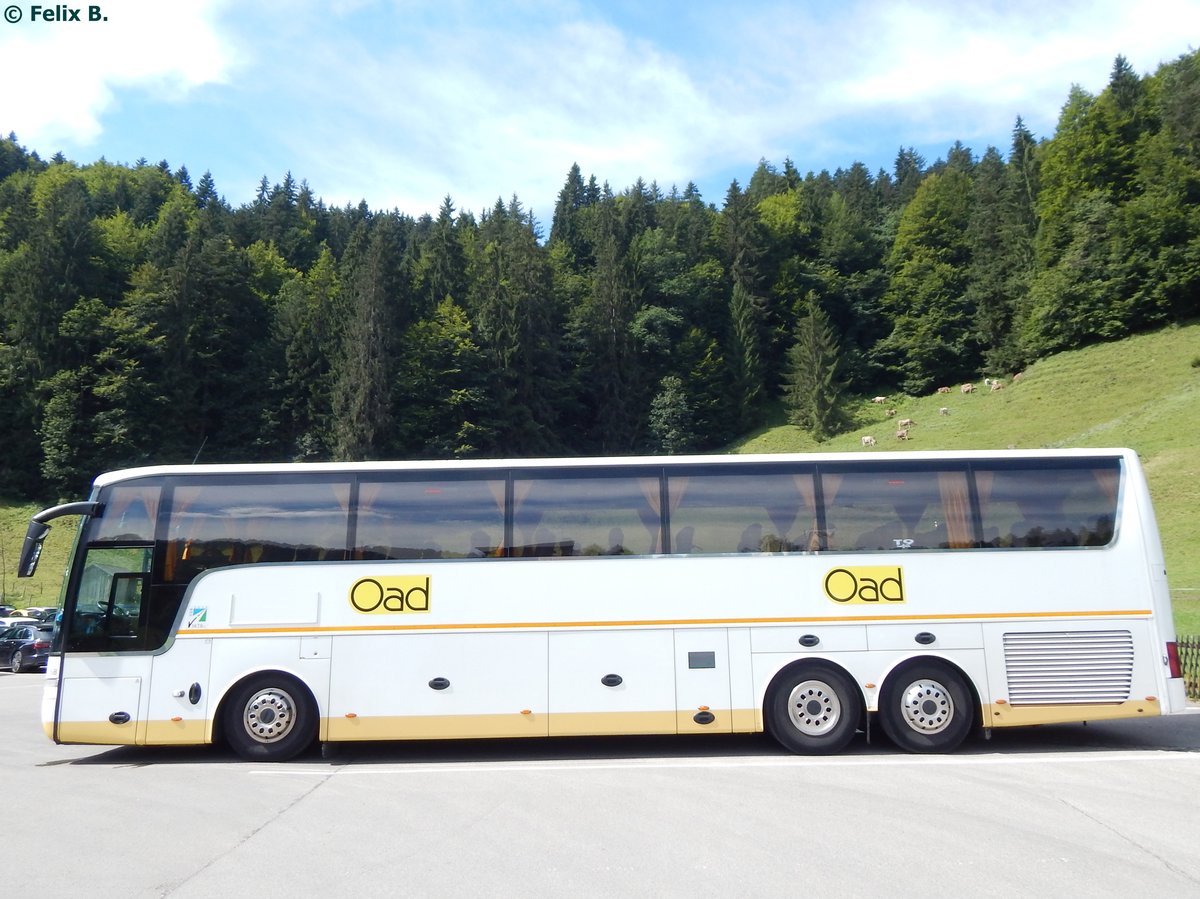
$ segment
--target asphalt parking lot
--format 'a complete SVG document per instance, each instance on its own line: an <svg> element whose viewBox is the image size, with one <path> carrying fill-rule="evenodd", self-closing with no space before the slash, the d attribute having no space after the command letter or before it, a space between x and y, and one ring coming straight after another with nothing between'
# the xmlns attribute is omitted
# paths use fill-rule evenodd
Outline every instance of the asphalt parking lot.
<svg viewBox="0 0 1200 899"><path fill-rule="evenodd" d="M911 756L859 739L843 755L827 758L792 757L761 736L353 744L325 756L318 750L282 766L241 762L225 749L56 746L44 737L38 719L42 676L0 672L0 772L13 794L29 797L6 815L11 835L38 848L30 892L43 897L378 896L880 896L1199 895L1200 708L1168 719L1045 727L997 733L992 741L975 740L952 756Z"/></svg>

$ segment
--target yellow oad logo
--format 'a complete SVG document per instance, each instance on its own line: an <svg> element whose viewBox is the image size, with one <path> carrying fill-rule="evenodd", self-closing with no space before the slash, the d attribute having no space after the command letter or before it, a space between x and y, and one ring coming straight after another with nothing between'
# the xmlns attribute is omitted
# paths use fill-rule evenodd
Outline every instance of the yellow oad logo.
<svg viewBox="0 0 1200 899"><path fill-rule="evenodd" d="M389 577L364 577L355 582L350 591L349 602L357 612L368 614L425 613L430 612L431 580L430 576L393 576Z"/></svg>
<svg viewBox="0 0 1200 899"><path fill-rule="evenodd" d="M846 604L906 603L901 566L869 566L864 567L839 567L828 572L823 583L825 595L834 602Z"/></svg>

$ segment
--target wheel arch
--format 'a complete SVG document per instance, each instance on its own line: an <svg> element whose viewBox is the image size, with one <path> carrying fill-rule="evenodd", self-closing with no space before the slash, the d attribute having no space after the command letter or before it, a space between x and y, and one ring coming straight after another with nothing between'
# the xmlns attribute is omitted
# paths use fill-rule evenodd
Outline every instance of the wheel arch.
<svg viewBox="0 0 1200 899"><path fill-rule="evenodd" d="M911 669L927 664L941 665L948 668L960 677L970 693L973 716L973 727L979 728L985 723L983 717L983 707L979 688L967 670L951 658L935 653L926 653L912 656L899 660L883 674L879 681L878 688L874 693L877 706L879 697L883 696L888 686Z"/></svg>
<svg viewBox="0 0 1200 899"><path fill-rule="evenodd" d="M280 677L292 681L307 693L316 710L319 727L324 717L319 693L313 687L302 675L293 669L282 667L269 667L243 671L228 680L215 698L208 717L210 725L209 742L215 746L225 743L225 719L226 709L236 691L250 680L265 676Z"/></svg>
<svg viewBox="0 0 1200 899"><path fill-rule="evenodd" d="M856 687L856 697L859 707L860 721L864 721L869 710L867 705L866 696L861 685L851 671L835 659L826 656L814 655L795 659L781 666L766 680L759 698L759 710L762 717L764 732L773 736L773 727L768 707L772 700L775 688L791 675L812 670L833 669L845 676Z"/></svg>

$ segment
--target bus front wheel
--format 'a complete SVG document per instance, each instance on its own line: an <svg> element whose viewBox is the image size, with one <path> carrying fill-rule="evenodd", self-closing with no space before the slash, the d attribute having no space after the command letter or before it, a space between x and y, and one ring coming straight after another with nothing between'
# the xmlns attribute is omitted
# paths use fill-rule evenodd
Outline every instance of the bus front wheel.
<svg viewBox="0 0 1200 899"><path fill-rule="evenodd" d="M292 758L310 746L317 736L318 715L316 703L308 689L298 680L288 675L268 672L251 677L237 685L228 696L223 713L224 734L229 745L243 759L255 761L284 761Z"/></svg>
<svg viewBox="0 0 1200 899"><path fill-rule="evenodd" d="M947 664L931 661L924 661L892 675L885 684L880 696L879 709L880 724L887 735L901 750L917 753L939 753L950 752L959 746L970 731L974 719L971 692L962 676Z"/></svg>
<svg viewBox="0 0 1200 899"><path fill-rule="evenodd" d="M832 665L820 663L809 663L782 671L771 685L766 704L766 715L772 736L783 746L793 752L804 754L833 754L843 749L855 735L862 716L862 701L857 686L843 670Z"/></svg>

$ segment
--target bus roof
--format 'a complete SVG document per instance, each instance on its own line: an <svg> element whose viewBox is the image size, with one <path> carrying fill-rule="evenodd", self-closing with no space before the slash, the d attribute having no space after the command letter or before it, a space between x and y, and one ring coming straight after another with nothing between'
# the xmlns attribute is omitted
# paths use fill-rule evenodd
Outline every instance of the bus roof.
<svg viewBox="0 0 1200 899"><path fill-rule="evenodd" d="M1136 452L1127 448L1070 448L1050 449L963 450L778 454L748 454L540 458L356 462L203 464L150 466L110 471L96 477L93 486L98 488L119 482L146 477L192 475L334 473L468 471L512 469L619 467L674 466L704 464L712 465L847 462L976 460L1119 457L1136 459Z"/></svg>

